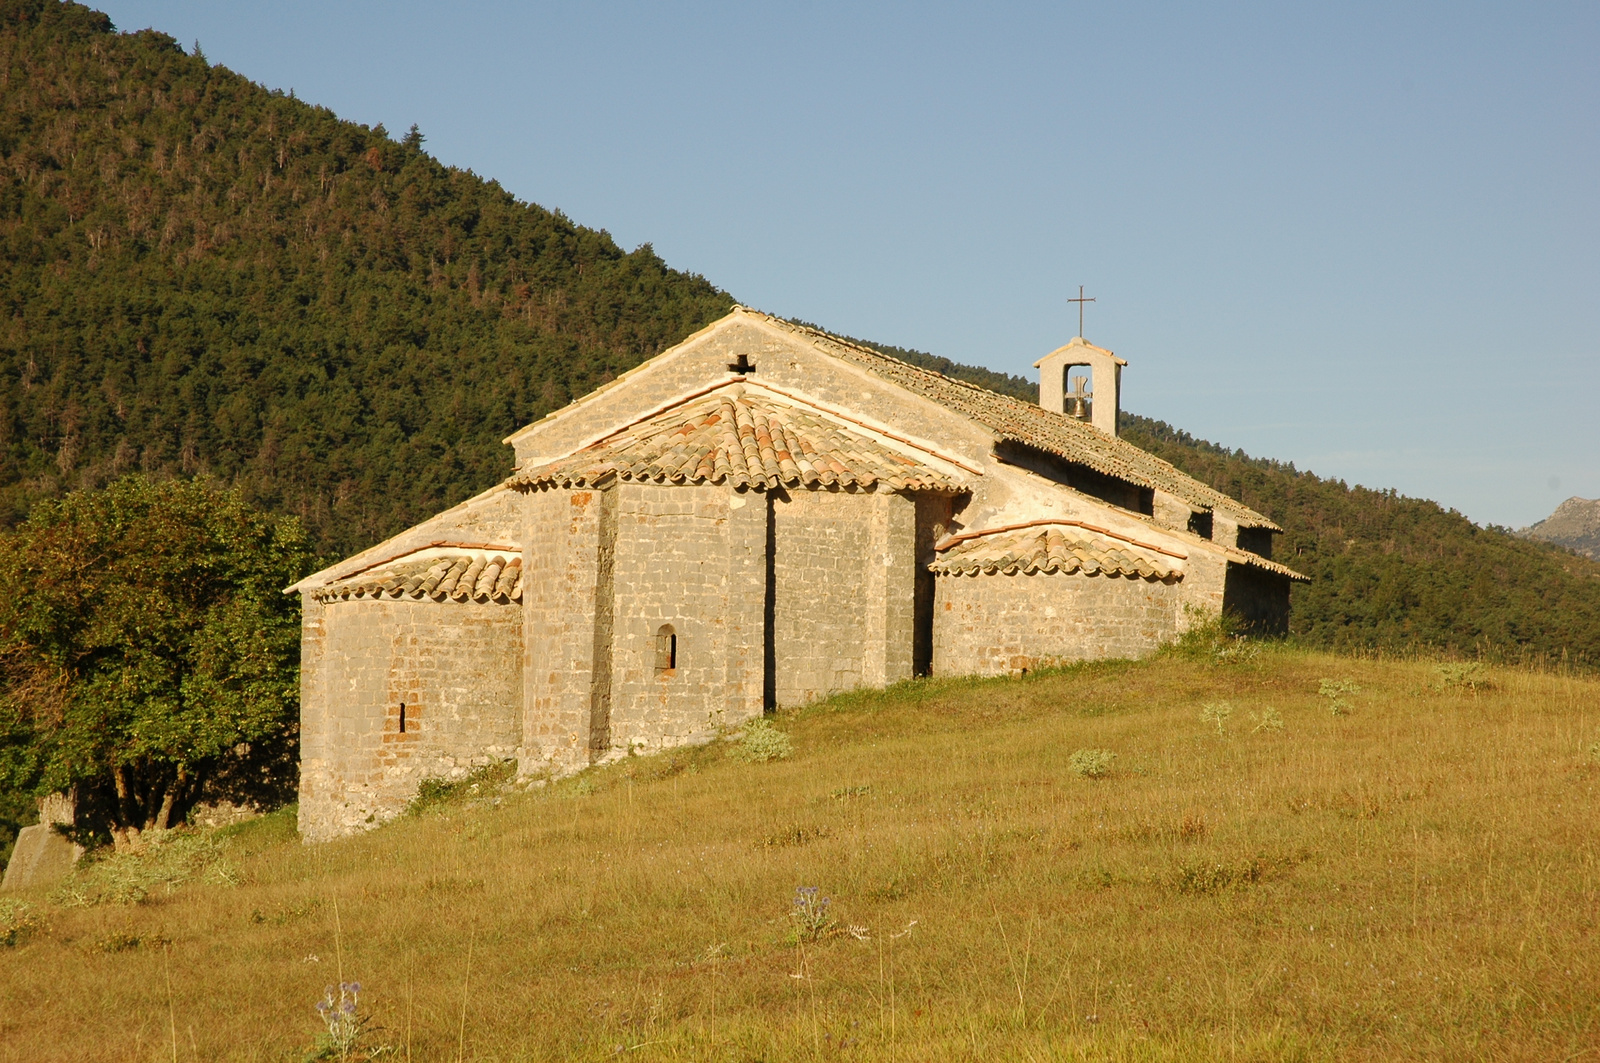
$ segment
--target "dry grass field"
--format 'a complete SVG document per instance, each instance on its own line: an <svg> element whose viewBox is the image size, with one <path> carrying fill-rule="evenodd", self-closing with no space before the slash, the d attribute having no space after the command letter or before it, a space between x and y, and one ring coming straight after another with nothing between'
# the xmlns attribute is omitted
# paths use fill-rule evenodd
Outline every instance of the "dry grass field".
<svg viewBox="0 0 1600 1063"><path fill-rule="evenodd" d="M1596 949L1600 682L1561 674L1329 657L1268 648L1253 658L1106 663L1000 681L930 681L832 700L775 721L793 739L793 757L758 764L739 759L737 743L618 763L538 790L467 795L346 842L304 848L283 814L212 836L188 835L141 862L92 866L64 891L7 908L12 945L0 948L0 1060L304 1060L324 1030L314 1006L330 983L359 982L363 1037L352 1058L435 1060L1452 1059L1600 1060L1600 956Z"/></svg>

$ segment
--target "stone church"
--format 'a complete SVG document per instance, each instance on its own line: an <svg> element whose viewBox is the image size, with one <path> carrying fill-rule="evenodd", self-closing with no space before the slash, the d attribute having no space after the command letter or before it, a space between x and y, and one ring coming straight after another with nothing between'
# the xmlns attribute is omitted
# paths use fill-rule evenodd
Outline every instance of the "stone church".
<svg viewBox="0 0 1600 1063"><path fill-rule="evenodd" d="M1229 610L1259 629L1285 629L1293 571L1271 560L1274 522L1117 437L1121 359L1079 338L1041 359L1039 405L998 394L770 316L739 307L683 342L509 437L516 465L504 482L290 588L303 596L300 830L308 841L348 834L400 812L425 777L449 777L496 760L517 759L522 774L566 773L607 758L705 740L754 716L858 687L880 687L919 675L1008 674L1055 662L1146 655L1196 621Z"/></svg>

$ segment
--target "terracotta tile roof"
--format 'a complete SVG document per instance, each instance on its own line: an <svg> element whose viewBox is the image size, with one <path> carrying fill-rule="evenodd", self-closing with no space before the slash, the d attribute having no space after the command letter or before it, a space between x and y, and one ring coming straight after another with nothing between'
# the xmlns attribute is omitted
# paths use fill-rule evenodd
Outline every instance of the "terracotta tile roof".
<svg viewBox="0 0 1600 1063"><path fill-rule="evenodd" d="M1101 433L1085 422L1043 409L1037 405L895 359L821 331L746 309L776 327L801 336L833 355L868 370L900 386L969 417L994 432L999 439L1034 447L1105 474L1140 486L1164 490L1200 508L1223 513L1241 525L1282 531L1271 519L1178 470L1175 466L1122 440Z"/></svg>
<svg viewBox="0 0 1600 1063"><path fill-rule="evenodd" d="M1311 578L1284 565L1248 551L1224 547L1223 551L1228 561L1232 563L1250 565L1278 575L1284 576L1293 581L1311 583Z"/></svg>
<svg viewBox="0 0 1600 1063"><path fill-rule="evenodd" d="M956 477L846 426L801 403L754 386L731 382L625 428L564 458L516 473L509 483L527 486L594 486L614 476L625 481L671 484L713 483L748 488L851 486L870 487L880 483L897 490L959 491L964 486Z"/></svg>
<svg viewBox="0 0 1600 1063"><path fill-rule="evenodd" d="M520 601L522 594L522 557L484 550L440 552L429 550L426 557L404 556L375 566L311 591L312 596L321 601L362 599L413 600L430 599L437 602L489 602L506 603Z"/></svg>
<svg viewBox="0 0 1600 1063"><path fill-rule="evenodd" d="M1155 581L1181 580L1183 574L1169 560L1180 555L1108 533L1098 534L1075 522L1040 522L972 533L946 541L929 570L942 575L1069 573L1080 571L1087 575L1125 576Z"/></svg>

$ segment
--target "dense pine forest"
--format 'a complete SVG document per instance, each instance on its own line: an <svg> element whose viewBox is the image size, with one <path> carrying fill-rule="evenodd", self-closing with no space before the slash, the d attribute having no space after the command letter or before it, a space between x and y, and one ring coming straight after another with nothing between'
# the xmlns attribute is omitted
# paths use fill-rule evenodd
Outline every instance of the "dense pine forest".
<svg viewBox="0 0 1600 1063"><path fill-rule="evenodd" d="M502 436L657 352L722 314L735 300L701 277L669 269L647 245L627 253L611 239L427 155L422 135L360 126L189 54L160 32L117 33L103 14L56 0L0 0L0 524L15 525L36 500L140 470L156 476L213 476L269 511L300 516L323 555L352 552L494 482L507 468ZM1162 423L1128 416L1126 436L1285 525L1277 556L1315 578L1295 592L1293 631L1317 646L1419 648L1588 660L1600 657L1600 565L1471 522L1430 502L1355 487L1202 442ZM886 352L1029 399L1037 394L1028 381L878 344Z"/></svg>

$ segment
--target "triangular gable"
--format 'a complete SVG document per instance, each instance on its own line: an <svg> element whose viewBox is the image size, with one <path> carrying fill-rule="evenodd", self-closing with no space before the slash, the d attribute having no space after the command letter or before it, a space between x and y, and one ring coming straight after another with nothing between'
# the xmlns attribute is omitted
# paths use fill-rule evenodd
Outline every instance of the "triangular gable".
<svg viewBox="0 0 1600 1063"><path fill-rule="evenodd" d="M814 405L759 384L740 380L722 383L617 430L567 456L519 471L507 483L519 486L593 486L612 480L666 484L716 484L748 489L885 486L897 490L960 491L964 486L959 460L908 444L899 446Z"/></svg>

